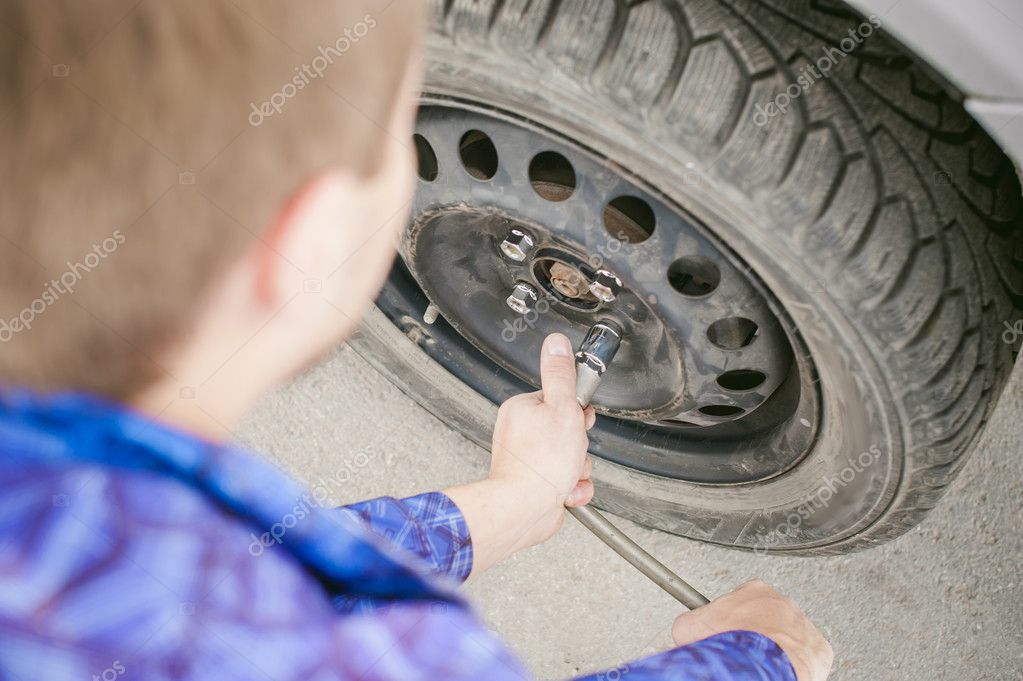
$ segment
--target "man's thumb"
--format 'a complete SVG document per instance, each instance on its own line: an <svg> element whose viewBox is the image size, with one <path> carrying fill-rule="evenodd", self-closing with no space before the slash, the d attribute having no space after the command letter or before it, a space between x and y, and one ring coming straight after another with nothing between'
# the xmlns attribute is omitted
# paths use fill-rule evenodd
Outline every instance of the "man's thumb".
<svg viewBox="0 0 1023 681"><path fill-rule="evenodd" d="M549 404L576 403L575 391L576 373L573 353L571 343L567 337L559 333L548 335L543 344L540 362L541 382L544 402Z"/></svg>

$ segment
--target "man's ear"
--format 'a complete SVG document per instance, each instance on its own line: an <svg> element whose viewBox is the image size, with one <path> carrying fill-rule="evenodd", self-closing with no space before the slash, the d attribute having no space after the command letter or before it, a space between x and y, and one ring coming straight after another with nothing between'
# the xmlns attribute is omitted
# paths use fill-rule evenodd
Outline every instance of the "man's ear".
<svg viewBox="0 0 1023 681"><path fill-rule="evenodd" d="M344 207L353 190L353 181L342 172L326 172L303 184L288 200L255 243L253 255L256 297L261 304L275 307L302 291L304 282L325 280L328 275L327 267L341 247L343 239L340 218L344 213Z"/></svg>

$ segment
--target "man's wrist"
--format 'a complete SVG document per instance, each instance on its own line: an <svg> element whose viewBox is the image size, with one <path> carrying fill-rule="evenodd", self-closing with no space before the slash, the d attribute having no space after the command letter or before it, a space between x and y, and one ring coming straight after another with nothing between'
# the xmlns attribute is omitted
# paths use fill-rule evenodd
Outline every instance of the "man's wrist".
<svg viewBox="0 0 1023 681"><path fill-rule="evenodd" d="M552 485L539 477L527 478L515 476L492 476L483 481L492 493L507 500L507 506L515 517L518 528L517 534L522 538L520 550L546 541L556 530L564 511L565 495L559 496Z"/></svg>
<svg viewBox="0 0 1023 681"><path fill-rule="evenodd" d="M501 516L500 521L511 540L510 545L510 554L543 542L549 535L545 531L558 507L553 489L543 483L537 484L532 481L514 477L491 476L479 482L480 488L493 502L493 507Z"/></svg>
<svg viewBox="0 0 1023 681"><path fill-rule="evenodd" d="M476 482L443 490L460 510L468 526L473 546L474 557L473 574L482 571L519 551L544 541L556 530L561 521L561 509L553 489L546 485L539 489L529 481L508 477L494 476Z"/></svg>

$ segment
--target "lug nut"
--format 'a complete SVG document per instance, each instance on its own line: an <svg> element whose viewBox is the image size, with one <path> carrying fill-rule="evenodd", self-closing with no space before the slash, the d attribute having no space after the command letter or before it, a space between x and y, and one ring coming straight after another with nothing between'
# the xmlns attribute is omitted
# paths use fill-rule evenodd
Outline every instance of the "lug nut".
<svg viewBox="0 0 1023 681"><path fill-rule="evenodd" d="M517 262L521 262L525 260L529 251L533 248L534 244L532 237L523 231L518 229L511 229L500 245L501 250L504 255L510 259Z"/></svg>
<svg viewBox="0 0 1023 681"><path fill-rule="evenodd" d="M509 307L516 312L520 314L525 314L534 306L538 299L538 294L535 288L528 283L518 282L514 287L510 295L506 300Z"/></svg>
<svg viewBox="0 0 1023 681"><path fill-rule="evenodd" d="M613 302L623 286L621 280L612 272L608 270L602 269L596 272L593 280L589 285L589 291L600 300L606 303Z"/></svg>
<svg viewBox="0 0 1023 681"><path fill-rule="evenodd" d="M602 379L603 375L614 358L621 344L622 330L617 324L609 320L602 320L593 325L589 330L575 357L577 374L576 387L577 400L584 409L588 406Z"/></svg>

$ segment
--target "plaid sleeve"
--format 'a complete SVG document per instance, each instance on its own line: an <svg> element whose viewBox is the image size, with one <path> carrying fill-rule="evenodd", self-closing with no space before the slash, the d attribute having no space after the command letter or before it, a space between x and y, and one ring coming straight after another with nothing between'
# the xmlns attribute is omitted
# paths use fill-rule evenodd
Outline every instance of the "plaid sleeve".
<svg viewBox="0 0 1023 681"><path fill-rule="evenodd" d="M446 495L440 492L430 492L403 499L382 497L345 506L341 510L354 514L369 526L371 530L425 560L436 573L463 581L469 576L473 562L473 549L467 524L459 509Z"/></svg>
<svg viewBox="0 0 1023 681"><path fill-rule="evenodd" d="M627 677L628 681L797 681L795 672L786 653L770 638L751 631L732 631L713 636L690 644L622 665L618 668L579 678L574 681L602 681Z"/></svg>

